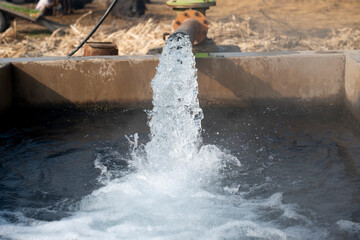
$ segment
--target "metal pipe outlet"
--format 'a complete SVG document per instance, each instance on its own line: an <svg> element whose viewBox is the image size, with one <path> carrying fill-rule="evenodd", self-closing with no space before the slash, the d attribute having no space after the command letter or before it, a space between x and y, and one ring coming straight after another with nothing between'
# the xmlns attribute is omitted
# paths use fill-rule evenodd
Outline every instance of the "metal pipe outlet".
<svg viewBox="0 0 360 240"><path fill-rule="evenodd" d="M206 39L206 37L208 30L208 21L205 16L200 12L196 10L188 10L178 14L178 15L174 23L174 27L175 31L173 33L170 37L180 34L185 34L189 36L192 44L196 44L200 43Z"/></svg>
<svg viewBox="0 0 360 240"><path fill-rule="evenodd" d="M201 42L206 36L206 31L205 34L202 30L202 27L200 23L197 20L193 19L187 19L182 23L180 27L179 27L172 33L170 37L178 36L179 34L183 34L188 35L192 44Z"/></svg>

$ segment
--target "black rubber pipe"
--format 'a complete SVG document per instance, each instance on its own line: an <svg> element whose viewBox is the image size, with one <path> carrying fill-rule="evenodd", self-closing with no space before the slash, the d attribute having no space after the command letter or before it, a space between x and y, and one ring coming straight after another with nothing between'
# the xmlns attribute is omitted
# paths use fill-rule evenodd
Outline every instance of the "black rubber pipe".
<svg viewBox="0 0 360 240"><path fill-rule="evenodd" d="M76 49L74 49L69 55L68 53L68 57L70 57L74 55L88 40L96 31L106 18L113 8L115 4L116 4L118 0L114 0L107 10L103 16L94 28L86 38L78 45Z"/></svg>

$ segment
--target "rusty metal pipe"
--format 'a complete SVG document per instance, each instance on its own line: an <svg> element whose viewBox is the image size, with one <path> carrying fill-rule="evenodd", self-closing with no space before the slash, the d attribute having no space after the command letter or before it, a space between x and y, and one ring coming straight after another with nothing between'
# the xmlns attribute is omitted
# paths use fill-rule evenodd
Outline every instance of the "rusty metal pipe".
<svg viewBox="0 0 360 240"><path fill-rule="evenodd" d="M209 23L205 16L200 12L195 10L187 10L178 15L175 21L174 22L174 32L171 36L179 35L180 34L184 34L189 36L192 44L194 45L200 43L206 39L206 36L208 31L208 27Z"/></svg>
<svg viewBox="0 0 360 240"><path fill-rule="evenodd" d="M180 34L184 34L189 36L191 43L193 44L196 42L201 42L201 36L203 35L201 25L197 20L193 19L187 19L170 35L170 37L175 36Z"/></svg>

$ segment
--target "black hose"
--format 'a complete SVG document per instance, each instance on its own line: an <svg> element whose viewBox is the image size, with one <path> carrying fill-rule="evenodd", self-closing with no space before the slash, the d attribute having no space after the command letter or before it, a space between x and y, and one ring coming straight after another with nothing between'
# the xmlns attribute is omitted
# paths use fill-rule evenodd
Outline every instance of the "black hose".
<svg viewBox="0 0 360 240"><path fill-rule="evenodd" d="M68 53L68 57L70 57L76 53L88 40L96 31L102 23L106 18L113 8L115 4L116 4L118 0L114 0L109 7L103 16L94 28L86 38L78 45L76 49L74 49L69 55Z"/></svg>

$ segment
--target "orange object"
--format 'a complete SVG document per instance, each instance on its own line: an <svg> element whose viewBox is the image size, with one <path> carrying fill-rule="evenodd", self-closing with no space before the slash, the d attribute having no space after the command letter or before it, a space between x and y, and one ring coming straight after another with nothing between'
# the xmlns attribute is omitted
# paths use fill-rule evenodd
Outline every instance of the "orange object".
<svg viewBox="0 0 360 240"><path fill-rule="evenodd" d="M197 25L198 29L196 32L195 40L195 44L197 44L205 40L208 31L209 25L209 23L204 14L196 10L186 10L186 11L179 13L173 25L175 31L176 30L181 26L184 25L185 22L189 20L193 20L197 21Z"/></svg>
<svg viewBox="0 0 360 240"><path fill-rule="evenodd" d="M118 50L115 44L114 44L110 42L88 42L85 44L84 51L84 56L97 56L114 55L118 55Z"/></svg>

